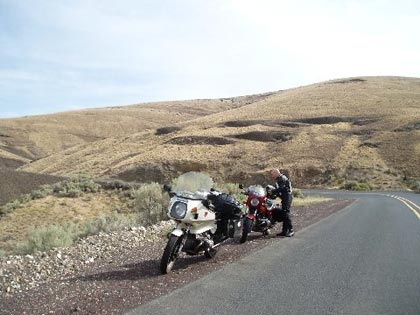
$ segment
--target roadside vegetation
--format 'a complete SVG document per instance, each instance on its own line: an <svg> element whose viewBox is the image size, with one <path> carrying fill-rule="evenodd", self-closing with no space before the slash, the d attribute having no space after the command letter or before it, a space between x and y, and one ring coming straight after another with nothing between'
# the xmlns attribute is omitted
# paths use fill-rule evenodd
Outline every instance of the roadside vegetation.
<svg viewBox="0 0 420 315"><path fill-rule="evenodd" d="M79 239L87 236L105 232L120 230L135 226L148 226L167 219L167 210L170 200L168 194L162 190L162 186L157 183L129 183L118 180L102 181L95 181L84 175L72 177L53 185L44 185L28 194L24 195L0 208L0 257L9 254L28 254L38 251L46 251L50 249L69 246ZM194 191L200 188L209 189L213 187L220 191L231 194L241 201L245 201L245 196L240 193L239 185L231 183L216 183L206 174L192 172L182 175L171 183L174 190L189 190ZM305 197L300 189L294 189L294 206L303 206L324 201L322 197Z"/></svg>
<svg viewBox="0 0 420 315"><path fill-rule="evenodd" d="M353 191L369 191L373 189L368 183L364 183L355 181L345 181L340 187L340 189L343 189Z"/></svg>
<svg viewBox="0 0 420 315"><path fill-rule="evenodd" d="M410 189L415 192L420 193L420 180L411 179L407 179L406 181L407 185L409 188Z"/></svg>

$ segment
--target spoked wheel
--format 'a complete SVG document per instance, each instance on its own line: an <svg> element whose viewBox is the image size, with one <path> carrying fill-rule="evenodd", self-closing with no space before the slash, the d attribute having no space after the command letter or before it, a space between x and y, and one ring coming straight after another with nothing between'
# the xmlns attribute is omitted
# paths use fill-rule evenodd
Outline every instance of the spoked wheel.
<svg viewBox="0 0 420 315"><path fill-rule="evenodd" d="M166 274L170 272L171 272L172 269L175 262L177 258L180 246L182 241L182 237L173 235L170 235L168 242L164 250L160 265L160 270L162 274Z"/></svg>
<svg viewBox="0 0 420 315"><path fill-rule="evenodd" d="M248 235L251 231L252 230L253 220L249 219L250 218L245 218L243 225L242 234L240 239L240 243L245 243L247 240Z"/></svg>

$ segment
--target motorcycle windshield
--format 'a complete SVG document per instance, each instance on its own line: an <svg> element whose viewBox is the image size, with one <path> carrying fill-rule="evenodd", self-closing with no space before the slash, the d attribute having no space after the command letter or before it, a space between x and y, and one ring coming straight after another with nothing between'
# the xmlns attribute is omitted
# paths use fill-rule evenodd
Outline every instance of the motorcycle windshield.
<svg viewBox="0 0 420 315"><path fill-rule="evenodd" d="M208 192L203 191L199 190L201 191L192 192L186 191L181 191L176 193L177 196L185 199L198 200L204 200L207 198Z"/></svg>
<svg viewBox="0 0 420 315"><path fill-rule="evenodd" d="M248 187L248 193L260 197L264 197L266 194L265 190L262 186L258 185L256 185Z"/></svg>

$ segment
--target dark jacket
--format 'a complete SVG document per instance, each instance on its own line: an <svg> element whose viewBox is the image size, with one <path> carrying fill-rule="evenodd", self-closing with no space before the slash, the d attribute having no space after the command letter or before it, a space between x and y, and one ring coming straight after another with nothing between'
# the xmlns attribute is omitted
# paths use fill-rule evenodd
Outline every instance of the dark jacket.
<svg viewBox="0 0 420 315"><path fill-rule="evenodd" d="M287 195L293 194L292 193L292 187L291 182L288 177L283 174L276 179L275 189L272 193L272 194L281 198Z"/></svg>

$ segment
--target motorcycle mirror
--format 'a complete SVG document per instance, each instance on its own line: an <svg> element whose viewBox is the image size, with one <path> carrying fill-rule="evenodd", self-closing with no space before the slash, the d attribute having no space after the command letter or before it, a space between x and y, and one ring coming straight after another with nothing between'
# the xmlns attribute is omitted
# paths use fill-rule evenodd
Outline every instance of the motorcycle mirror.
<svg viewBox="0 0 420 315"><path fill-rule="evenodd" d="M164 183L163 190L169 193L172 189L173 188L169 185L165 184Z"/></svg>
<svg viewBox="0 0 420 315"><path fill-rule="evenodd" d="M241 189L245 189L244 188L243 184L239 184L239 188Z"/></svg>

